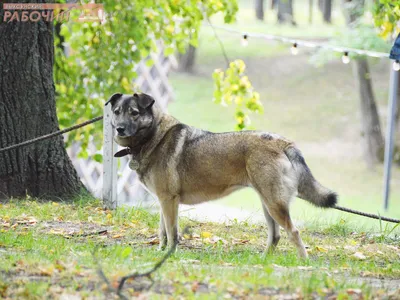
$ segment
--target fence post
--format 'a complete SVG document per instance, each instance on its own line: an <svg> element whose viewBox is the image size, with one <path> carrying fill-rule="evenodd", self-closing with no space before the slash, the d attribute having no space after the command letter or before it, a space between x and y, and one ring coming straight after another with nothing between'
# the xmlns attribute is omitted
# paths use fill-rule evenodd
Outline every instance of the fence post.
<svg viewBox="0 0 400 300"><path fill-rule="evenodd" d="M104 108L103 133L103 184L103 203L106 208L111 209L115 209L117 206L117 162L113 156L117 149L117 144L113 141L114 133L113 129L111 125L111 120L112 114L111 105L106 105Z"/></svg>

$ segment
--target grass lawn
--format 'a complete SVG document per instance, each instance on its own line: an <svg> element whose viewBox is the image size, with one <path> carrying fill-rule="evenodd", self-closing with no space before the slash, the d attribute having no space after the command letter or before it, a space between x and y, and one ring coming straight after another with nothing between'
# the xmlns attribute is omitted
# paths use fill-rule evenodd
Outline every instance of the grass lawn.
<svg viewBox="0 0 400 300"><path fill-rule="evenodd" d="M126 297L138 296L142 299L218 299L222 298L249 299L264 299L269 296L281 299L319 298L342 299L368 299L374 297L381 299L400 299L400 265L399 228L393 230L393 224L375 234L369 231L356 231L345 222L304 228L301 233L310 255L309 259L301 261L284 233L275 254L265 254L266 225L233 222L228 224L198 223L182 217L180 224L181 229L188 226L191 233L184 236L178 250L153 276L155 282L150 290L148 280L131 280L127 282L123 291ZM0 297L8 299L52 299L56 298L69 299L109 299L116 298L98 274L98 262L114 289L121 277L135 271L143 272L149 269L164 255L156 249L158 216L141 209L129 208L120 208L115 211L102 210L99 201L83 199L72 204L60 203L41 203L31 199L15 200L0 205Z"/></svg>

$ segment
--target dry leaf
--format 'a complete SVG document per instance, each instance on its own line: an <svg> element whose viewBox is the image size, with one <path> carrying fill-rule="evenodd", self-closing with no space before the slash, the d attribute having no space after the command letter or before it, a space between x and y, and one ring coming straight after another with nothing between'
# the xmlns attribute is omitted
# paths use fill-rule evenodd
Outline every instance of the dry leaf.
<svg viewBox="0 0 400 300"><path fill-rule="evenodd" d="M191 287L192 292L196 292L198 290L199 286L199 285L198 281L197 281L193 282L193 283Z"/></svg>
<svg viewBox="0 0 400 300"><path fill-rule="evenodd" d="M350 288L346 290L347 294L352 295L360 295L362 293L361 289L354 289Z"/></svg>
<svg viewBox="0 0 400 300"><path fill-rule="evenodd" d="M111 237L115 239L123 237L125 235L121 234L116 234Z"/></svg>
<svg viewBox="0 0 400 300"><path fill-rule="evenodd" d="M51 265L51 267L45 268L39 268L39 274L42 276L50 276L54 273L54 269Z"/></svg>
<svg viewBox="0 0 400 300"><path fill-rule="evenodd" d="M235 239L231 242L235 245L238 244L246 244L251 240L246 239L246 240Z"/></svg>
<svg viewBox="0 0 400 300"><path fill-rule="evenodd" d="M146 241L145 244L147 244L154 245L159 244L160 241L158 237L156 237L150 240L151 241Z"/></svg>

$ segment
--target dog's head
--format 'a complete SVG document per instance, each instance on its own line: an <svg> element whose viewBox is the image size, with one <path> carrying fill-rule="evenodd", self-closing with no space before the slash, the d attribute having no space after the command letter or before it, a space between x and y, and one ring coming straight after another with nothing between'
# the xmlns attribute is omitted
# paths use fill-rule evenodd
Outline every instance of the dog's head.
<svg viewBox="0 0 400 300"><path fill-rule="evenodd" d="M138 140L145 137L150 134L154 126L154 121L157 115L157 110L155 106L155 100L150 96L145 93L129 95L124 95L120 93L116 93L109 98L105 105L110 103L112 106L112 125L116 132L116 141L121 145L126 146L127 143L133 139Z"/></svg>

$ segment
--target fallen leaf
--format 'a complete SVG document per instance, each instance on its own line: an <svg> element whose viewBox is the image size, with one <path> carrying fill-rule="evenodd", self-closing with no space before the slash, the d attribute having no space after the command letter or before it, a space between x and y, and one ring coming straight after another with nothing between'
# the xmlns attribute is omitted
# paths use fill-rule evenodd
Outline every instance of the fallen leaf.
<svg viewBox="0 0 400 300"><path fill-rule="evenodd" d="M121 234L116 234L111 237L115 239L123 237L125 235Z"/></svg>
<svg viewBox="0 0 400 300"><path fill-rule="evenodd" d="M145 244L156 245L154 244L159 244L160 241L158 237L156 237L150 240L145 242Z"/></svg>
<svg viewBox="0 0 400 300"><path fill-rule="evenodd" d="M199 285L198 281L197 281L193 282L193 283L191 287L192 292L196 292L198 290L199 286Z"/></svg>
<svg viewBox="0 0 400 300"><path fill-rule="evenodd" d="M246 244L251 240L246 239L242 240L238 239L234 239L232 243L235 245L238 244Z"/></svg>
<svg viewBox="0 0 400 300"><path fill-rule="evenodd" d="M363 253L359 252L355 252L353 255L353 257L354 257L360 260L365 260L366 258L366 257Z"/></svg>
<svg viewBox="0 0 400 300"><path fill-rule="evenodd" d="M207 238L211 237L212 234L209 232L201 232L200 236L203 238Z"/></svg>
<svg viewBox="0 0 400 300"><path fill-rule="evenodd" d="M329 251L325 248L321 246L316 246L315 249L320 252L327 252Z"/></svg>
<svg viewBox="0 0 400 300"><path fill-rule="evenodd" d="M51 276L54 272L54 267L50 266L52 267L44 268L39 268L39 275L44 276Z"/></svg>
<svg viewBox="0 0 400 300"><path fill-rule="evenodd" d="M360 295L362 293L361 289L354 289L350 288L346 290L347 294L352 295Z"/></svg>

